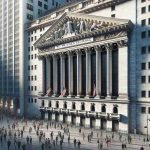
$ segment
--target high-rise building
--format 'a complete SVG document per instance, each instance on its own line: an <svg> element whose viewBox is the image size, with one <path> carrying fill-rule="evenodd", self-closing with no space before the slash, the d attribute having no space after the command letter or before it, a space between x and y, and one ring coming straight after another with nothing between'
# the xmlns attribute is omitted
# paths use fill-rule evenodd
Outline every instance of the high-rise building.
<svg viewBox="0 0 150 150"><path fill-rule="evenodd" d="M56 0L52 0L54 1L48 0L1 0L0 3L0 95L1 99L5 102L4 106L7 107L7 106L12 108L13 106L17 108L15 110L21 111L19 112L23 115L24 107L24 63L25 59L26 51L25 52L26 47L25 43L26 39L25 28L26 30L26 23L30 22L35 19L42 15L47 11L50 9L60 6L60 4L65 2L66 1Z"/></svg>

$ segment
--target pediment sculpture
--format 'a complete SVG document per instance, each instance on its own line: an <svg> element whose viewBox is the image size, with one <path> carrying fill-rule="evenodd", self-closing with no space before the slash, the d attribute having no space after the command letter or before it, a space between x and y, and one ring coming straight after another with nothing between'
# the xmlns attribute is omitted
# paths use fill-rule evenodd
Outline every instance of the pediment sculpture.
<svg viewBox="0 0 150 150"><path fill-rule="evenodd" d="M91 21L91 22L81 19L83 20L76 20L72 21L71 19L68 19L66 23L62 26L57 28L56 29L53 34L51 34L49 38L46 39L51 41L56 40L63 38L66 38L80 34L82 34L86 32L96 30L102 28L102 27L101 23L95 22L97 21Z"/></svg>

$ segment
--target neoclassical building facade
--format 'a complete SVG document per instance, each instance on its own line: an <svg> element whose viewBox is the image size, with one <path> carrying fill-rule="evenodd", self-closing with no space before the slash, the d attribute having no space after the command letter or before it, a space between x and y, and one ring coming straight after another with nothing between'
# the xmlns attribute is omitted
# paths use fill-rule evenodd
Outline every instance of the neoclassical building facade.
<svg viewBox="0 0 150 150"><path fill-rule="evenodd" d="M100 17L89 15L75 13L64 13L36 42L35 45L39 51L38 57L42 62L42 79L41 83L43 86L42 92L40 98L42 103L40 109L42 118L73 124L74 125L102 129L127 132L129 123L128 114L128 107L129 103L128 94L128 45L129 37L128 35L132 30L133 23L129 20L104 17Z"/></svg>

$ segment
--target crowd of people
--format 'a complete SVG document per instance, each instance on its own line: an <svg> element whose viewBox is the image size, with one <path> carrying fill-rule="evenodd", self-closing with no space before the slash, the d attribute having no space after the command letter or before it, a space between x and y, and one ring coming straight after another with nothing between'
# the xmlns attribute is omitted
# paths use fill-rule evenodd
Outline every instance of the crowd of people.
<svg viewBox="0 0 150 150"><path fill-rule="evenodd" d="M30 121L23 119L6 119L2 114L0 117L0 144L2 148L4 144L7 145L8 150L10 150L12 146L16 150L28 150L32 148L33 140L36 141L41 148L41 150L49 150L57 148L62 149L63 149L64 140L65 140L65 144L72 144L72 145L74 149L79 149L82 145L81 141L87 141L88 143L92 143L94 138L95 139L93 130L89 130L89 134L85 133L80 127L78 130L79 137L75 137L70 133L70 129L69 125L64 125L61 123L57 123L53 121L48 121L34 120ZM97 132L96 141L97 139L97 149L99 150L103 150L105 144L105 149L109 148L109 146L116 138L114 132L110 135L105 134L105 138L102 132ZM125 150L127 150L127 144L132 144L132 137L128 134L127 138L123 138L121 132L119 135L118 142L121 142L120 149ZM144 150L144 146L140 146L139 150ZM5 123L5 127L3 123L5 119L6 125Z"/></svg>

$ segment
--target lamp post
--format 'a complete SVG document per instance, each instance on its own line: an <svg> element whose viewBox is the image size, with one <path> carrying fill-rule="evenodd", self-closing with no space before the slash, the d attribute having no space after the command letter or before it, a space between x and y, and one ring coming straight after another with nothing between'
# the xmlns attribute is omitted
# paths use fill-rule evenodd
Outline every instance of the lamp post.
<svg viewBox="0 0 150 150"><path fill-rule="evenodd" d="M148 134L148 127L149 123L148 125L149 122L148 121L150 121L150 119L148 119L148 114L147 116L147 126L144 127L147 128L147 141L149 141Z"/></svg>

